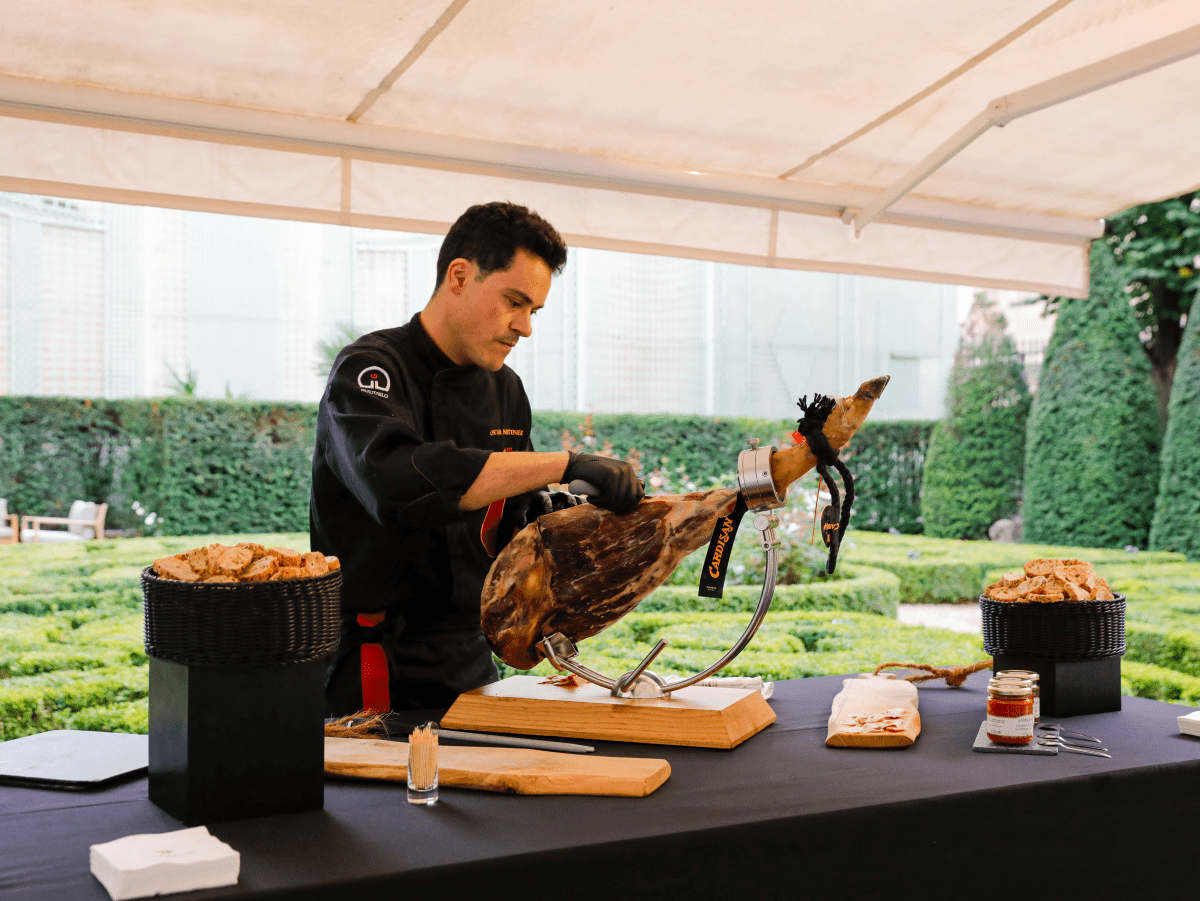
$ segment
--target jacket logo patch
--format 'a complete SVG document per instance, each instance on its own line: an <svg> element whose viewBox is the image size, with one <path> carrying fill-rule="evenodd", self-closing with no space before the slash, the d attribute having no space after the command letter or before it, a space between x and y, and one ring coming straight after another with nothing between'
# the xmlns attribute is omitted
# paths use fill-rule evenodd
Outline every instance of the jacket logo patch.
<svg viewBox="0 0 1200 901"><path fill-rule="evenodd" d="M525 435L524 430L516 429L494 429L489 432L490 436L516 436L520 437Z"/></svg>
<svg viewBox="0 0 1200 901"><path fill-rule="evenodd" d="M361 390L367 393L386 398L390 389L390 376L385 370L378 366L369 366L358 375L357 383Z"/></svg>

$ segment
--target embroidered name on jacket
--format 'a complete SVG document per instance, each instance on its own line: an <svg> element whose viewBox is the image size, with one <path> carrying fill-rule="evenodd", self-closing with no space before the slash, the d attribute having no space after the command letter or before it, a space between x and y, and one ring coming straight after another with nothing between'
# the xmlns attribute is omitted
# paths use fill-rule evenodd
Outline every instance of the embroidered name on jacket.
<svg viewBox="0 0 1200 901"><path fill-rule="evenodd" d="M524 436L524 430L516 429L500 428L502 429L494 429L489 432L490 436Z"/></svg>
<svg viewBox="0 0 1200 901"><path fill-rule="evenodd" d="M357 383L361 391L387 399L390 388L390 376L384 369L378 366L369 366L358 375Z"/></svg>

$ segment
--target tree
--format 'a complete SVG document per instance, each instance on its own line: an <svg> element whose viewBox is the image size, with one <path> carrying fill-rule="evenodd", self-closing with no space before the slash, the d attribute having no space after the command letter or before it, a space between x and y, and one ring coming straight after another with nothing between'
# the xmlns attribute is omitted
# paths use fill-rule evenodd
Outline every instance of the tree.
<svg viewBox="0 0 1200 901"><path fill-rule="evenodd" d="M1170 415L1161 458L1161 477L1150 536L1150 548L1158 550L1172 550L1186 553L1191 560L1200 559L1200 436L1200 314L1190 317L1182 340L1170 403Z"/></svg>
<svg viewBox="0 0 1200 901"><path fill-rule="evenodd" d="M1121 267L1128 297L1135 314L1135 325L1145 353L1151 364L1151 374L1156 393L1160 432L1166 429L1168 406L1185 319L1200 287L1200 192L1192 192L1176 198L1132 207L1106 220L1105 240ZM1046 312L1055 312L1063 299L1050 297Z"/></svg>
<svg viewBox="0 0 1200 901"><path fill-rule="evenodd" d="M1092 244L1090 296L1086 299L1062 299L1030 415L1026 452L1023 514L1026 541L1098 547L1145 546L1158 482L1159 429L1149 360L1138 339L1136 323L1112 249L1100 239Z"/></svg>
<svg viewBox="0 0 1200 901"><path fill-rule="evenodd" d="M948 413L934 428L925 465L921 507L925 533L934 537L984 538L993 521L1016 514L1020 493L1030 395L1024 379L1022 366L1011 339L1004 332L1004 319L982 295L978 294L950 376L947 395Z"/></svg>

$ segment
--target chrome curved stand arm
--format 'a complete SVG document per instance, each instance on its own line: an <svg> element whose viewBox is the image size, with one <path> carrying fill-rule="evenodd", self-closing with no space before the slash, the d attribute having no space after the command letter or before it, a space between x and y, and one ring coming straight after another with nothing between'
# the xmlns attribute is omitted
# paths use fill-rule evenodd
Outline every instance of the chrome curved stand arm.
<svg viewBox="0 0 1200 901"><path fill-rule="evenodd" d="M561 632L546 636L538 645L555 669L568 672L609 690L613 696L626 698L669 697L671 692L688 687L714 675L735 659L752 640L769 610L777 577L779 540L776 531L780 519L768 511L786 503L786 489L781 496L776 490L770 475L769 459L775 448L757 448L757 441L752 441L750 449L740 453L738 461L738 478L741 494L750 510L756 512L752 525L759 534L760 547L765 553L764 579L760 598L751 621L738 641L716 662L701 672L681 680L667 681L646 669L668 644L662 638L646 657L632 670L614 680L578 662L577 646Z"/></svg>
<svg viewBox="0 0 1200 901"><path fill-rule="evenodd" d="M760 545L765 552L765 574L760 599L751 621L738 641L715 663L701 672L680 681L671 680L664 688L665 693L688 687L714 675L735 659L745 648L753 638L770 608L777 576L779 541L774 531L780 522L775 515L763 512L756 515L754 524L760 535ZM760 520L765 521L760 529Z"/></svg>

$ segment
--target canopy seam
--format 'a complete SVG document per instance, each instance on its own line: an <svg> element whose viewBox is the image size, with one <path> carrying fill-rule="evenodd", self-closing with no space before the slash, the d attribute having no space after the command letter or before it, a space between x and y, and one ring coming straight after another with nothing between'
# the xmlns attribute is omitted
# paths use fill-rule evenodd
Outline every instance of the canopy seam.
<svg viewBox="0 0 1200 901"><path fill-rule="evenodd" d="M437 37L444 31L470 0L453 0L450 4L434 23L421 37L400 63L387 74L377 87L368 92L352 113L347 117L347 121L357 122L374 104L423 54Z"/></svg>
<svg viewBox="0 0 1200 901"><path fill-rule="evenodd" d="M807 160L778 176L781 179L787 179L797 174L823 158L872 131L916 104L986 60L1053 14L1069 4L1073 0L1055 0L1057 1L931 85L901 103L845 138L811 156Z"/></svg>

